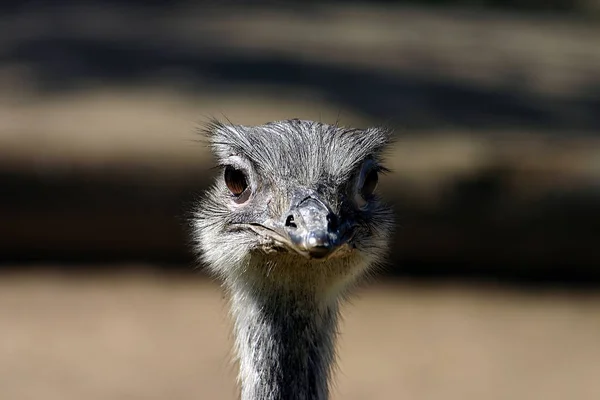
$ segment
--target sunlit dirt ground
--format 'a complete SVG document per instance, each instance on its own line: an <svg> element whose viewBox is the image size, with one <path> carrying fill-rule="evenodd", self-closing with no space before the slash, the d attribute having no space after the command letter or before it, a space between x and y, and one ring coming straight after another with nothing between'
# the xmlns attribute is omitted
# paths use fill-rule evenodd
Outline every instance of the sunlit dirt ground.
<svg viewBox="0 0 600 400"><path fill-rule="evenodd" d="M344 309L339 364L334 391L334 399L528 399L600 399L600 348L597 341L600 328L600 295L551 290L528 291L479 285L418 284L405 282L385 282L388 278L364 287ZM235 366L230 360L230 339L226 303L217 285L202 276L170 276L141 272L112 275L83 275L29 272L1 275L0 280L0 398L8 400L43 399L47 400L114 399L236 399Z"/></svg>

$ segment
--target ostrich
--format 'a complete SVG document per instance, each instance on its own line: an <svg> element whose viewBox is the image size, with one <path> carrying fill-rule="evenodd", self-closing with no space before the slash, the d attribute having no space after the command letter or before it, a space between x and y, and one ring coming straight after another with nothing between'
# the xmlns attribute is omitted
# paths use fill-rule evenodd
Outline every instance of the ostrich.
<svg viewBox="0 0 600 400"><path fill-rule="evenodd" d="M335 356L335 339L340 303L358 278L382 261L392 226L392 213L375 192L379 173L386 170L381 164L382 152L390 141L390 133L382 129L352 129L316 122L293 119L253 127L212 122L205 131L222 172L200 203L193 219L195 241L202 260L222 281L230 300L242 400L324 400L329 396L329 380Z"/></svg>

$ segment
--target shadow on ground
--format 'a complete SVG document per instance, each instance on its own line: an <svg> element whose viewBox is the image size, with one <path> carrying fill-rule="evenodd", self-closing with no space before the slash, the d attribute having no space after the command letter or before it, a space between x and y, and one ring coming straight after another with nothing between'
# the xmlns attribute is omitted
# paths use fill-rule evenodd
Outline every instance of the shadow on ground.
<svg viewBox="0 0 600 400"><path fill-rule="evenodd" d="M175 71L185 77L185 85L188 91L225 90L232 85L251 85L278 86L312 91L319 97L352 111L365 115L374 120L401 126L412 131L445 128L476 130L480 132L508 129L535 130L564 135L573 132L597 133L600 123L597 112L600 107L600 85L589 87L586 94L575 96L545 96L524 92L519 88L527 82L513 71L512 84L505 87L486 87L427 74L390 73L376 69L345 67L279 56L218 51L209 45L191 50L177 47L173 42L149 43L143 39L116 41L56 37L26 40L15 45L0 58L3 63L26 63L31 66L39 89L49 92L78 89L91 80L111 85L132 85L160 79L161 74Z"/></svg>

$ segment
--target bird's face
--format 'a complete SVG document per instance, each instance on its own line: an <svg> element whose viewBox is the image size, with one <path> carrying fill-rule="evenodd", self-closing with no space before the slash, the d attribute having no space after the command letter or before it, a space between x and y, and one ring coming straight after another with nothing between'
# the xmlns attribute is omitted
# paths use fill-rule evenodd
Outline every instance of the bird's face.
<svg viewBox="0 0 600 400"><path fill-rule="evenodd" d="M201 203L195 224L198 242L205 261L217 272L226 277L252 277L258 282L274 281L288 285L333 285L350 281L383 256L391 227L391 210L381 203L376 191L380 173L385 170L380 163L380 154L389 140L388 133L377 130L352 130L306 121L291 120L254 127L213 125L210 137L222 170L213 188Z"/></svg>

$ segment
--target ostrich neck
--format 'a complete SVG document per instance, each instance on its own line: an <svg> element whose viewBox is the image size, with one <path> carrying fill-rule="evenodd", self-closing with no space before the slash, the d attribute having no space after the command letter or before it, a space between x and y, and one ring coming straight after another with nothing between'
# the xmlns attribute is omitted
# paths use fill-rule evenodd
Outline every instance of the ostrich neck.
<svg viewBox="0 0 600 400"><path fill-rule="evenodd" d="M254 290L239 288L233 291L232 303L235 322L236 345L240 364L240 376L242 389L241 400L324 400L328 398L328 380L334 356L334 345L338 308L337 304L319 304L313 295L283 291L275 293L270 290L258 293Z"/></svg>

